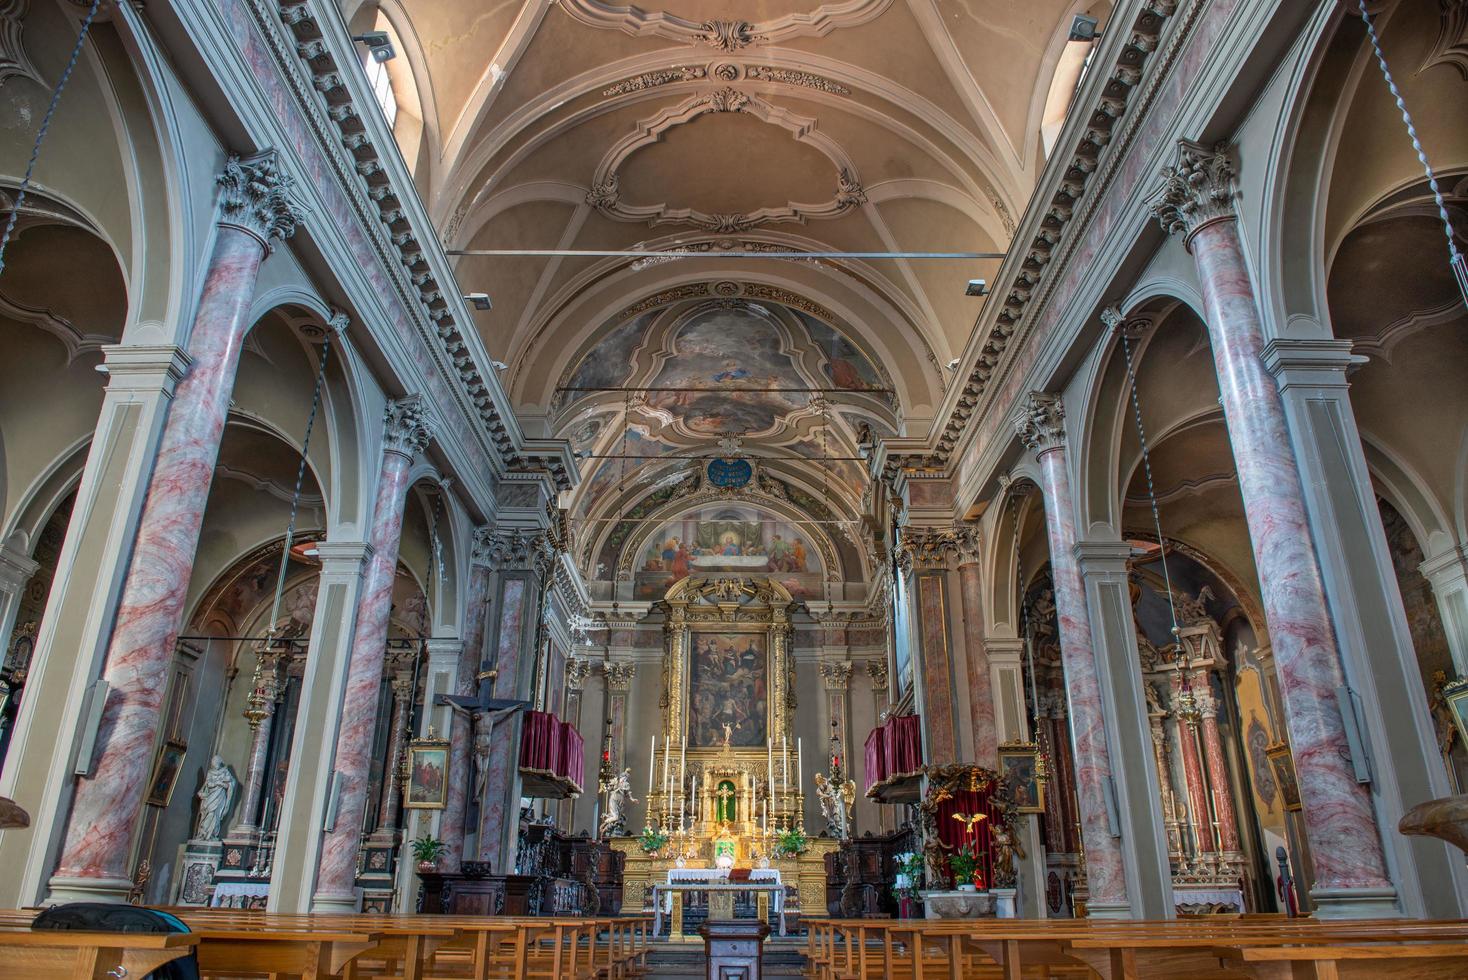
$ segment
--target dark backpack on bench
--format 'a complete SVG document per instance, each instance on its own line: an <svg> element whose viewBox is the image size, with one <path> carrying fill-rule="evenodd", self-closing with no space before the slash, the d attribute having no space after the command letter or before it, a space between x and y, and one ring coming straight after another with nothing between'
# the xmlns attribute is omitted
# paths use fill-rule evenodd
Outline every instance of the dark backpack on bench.
<svg viewBox="0 0 1468 980"><path fill-rule="evenodd" d="M48 908L39 913L32 922L32 928L38 930L80 931L111 933L189 933L189 929L178 917L163 911L126 905L102 903L72 903ZM196 954L191 953L170 962L147 975L152 980L200 980Z"/></svg>

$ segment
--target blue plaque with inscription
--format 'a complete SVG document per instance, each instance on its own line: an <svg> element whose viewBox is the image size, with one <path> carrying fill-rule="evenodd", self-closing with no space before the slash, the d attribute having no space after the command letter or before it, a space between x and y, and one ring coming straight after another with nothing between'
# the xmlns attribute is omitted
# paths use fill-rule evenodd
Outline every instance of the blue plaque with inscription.
<svg viewBox="0 0 1468 980"><path fill-rule="evenodd" d="M753 471L750 462L745 459L714 459L707 465L707 473L710 483L716 487L736 489L746 486L752 477Z"/></svg>

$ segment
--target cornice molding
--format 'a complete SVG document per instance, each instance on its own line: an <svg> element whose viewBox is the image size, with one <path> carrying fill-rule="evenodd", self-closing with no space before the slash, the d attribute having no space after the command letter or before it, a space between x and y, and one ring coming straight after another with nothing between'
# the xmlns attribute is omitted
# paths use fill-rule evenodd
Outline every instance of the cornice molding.
<svg viewBox="0 0 1468 980"><path fill-rule="evenodd" d="M653 36L683 44L701 45L723 51L731 51L803 37L823 37L839 28L860 26L873 20L887 10L894 0L850 0L825 4L807 13L791 13L771 20L752 23L738 19L696 21L680 17L668 11L644 11L634 6L617 6L594 0L559 0L561 8L579 23L601 30L617 30L634 37Z"/></svg>

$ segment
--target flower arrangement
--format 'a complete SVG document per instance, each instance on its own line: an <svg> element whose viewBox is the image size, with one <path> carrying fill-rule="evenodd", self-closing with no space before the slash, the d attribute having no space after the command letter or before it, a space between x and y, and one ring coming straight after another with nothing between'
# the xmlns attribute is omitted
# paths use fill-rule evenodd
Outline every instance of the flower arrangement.
<svg viewBox="0 0 1468 980"><path fill-rule="evenodd" d="M412 852L420 870L432 870L436 869L438 859L442 856L447 847L443 841L428 835L411 840Z"/></svg>
<svg viewBox="0 0 1468 980"><path fill-rule="evenodd" d="M797 855L803 852L808 847L808 839L801 828L793 828L782 833L777 837L774 852L777 857L785 857Z"/></svg>
<svg viewBox="0 0 1468 980"><path fill-rule="evenodd" d="M924 865L922 855L911 850L894 855L895 873L893 888L894 895L900 899L917 897L923 875Z"/></svg>
<svg viewBox="0 0 1468 980"><path fill-rule="evenodd" d="M655 829L649 825L645 827L639 839L639 845L642 851L647 854L652 854L662 850L670 842L670 837L667 833Z"/></svg>

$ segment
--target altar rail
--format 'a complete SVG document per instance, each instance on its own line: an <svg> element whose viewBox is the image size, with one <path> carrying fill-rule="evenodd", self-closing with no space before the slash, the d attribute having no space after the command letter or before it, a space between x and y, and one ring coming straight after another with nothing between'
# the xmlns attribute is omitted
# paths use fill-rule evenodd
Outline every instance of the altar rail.
<svg viewBox="0 0 1468 980"><path fill-rule="evenodd" d="M819 980L906 980L978 978L1066 977L1128 980L1185 977L1189 980L1289 977L1295 980L1343 980L1409 977L1419 980L1468 977L1468 921L1338 920L1289 919L1272 914L1150 921L1108 920L827 920L808 923L808 975Z"/></svg>
<svg viewBox="0 0 1468 980"><path fill-rule="evenodd" d="M635 976L645 970L652 922L648 917L547 919L390 915L289 915L189 908L171 910L193 930L188 934L147 935L33 931L29 927L36 910L0 910L0 974L30 980L73 980L122 976L115 969L123 965L131 977L145 976L161 962L195 951L203 978L269 975L274 978L345 978L390 977L414 980L430 978L595 980Z"/></svg>

